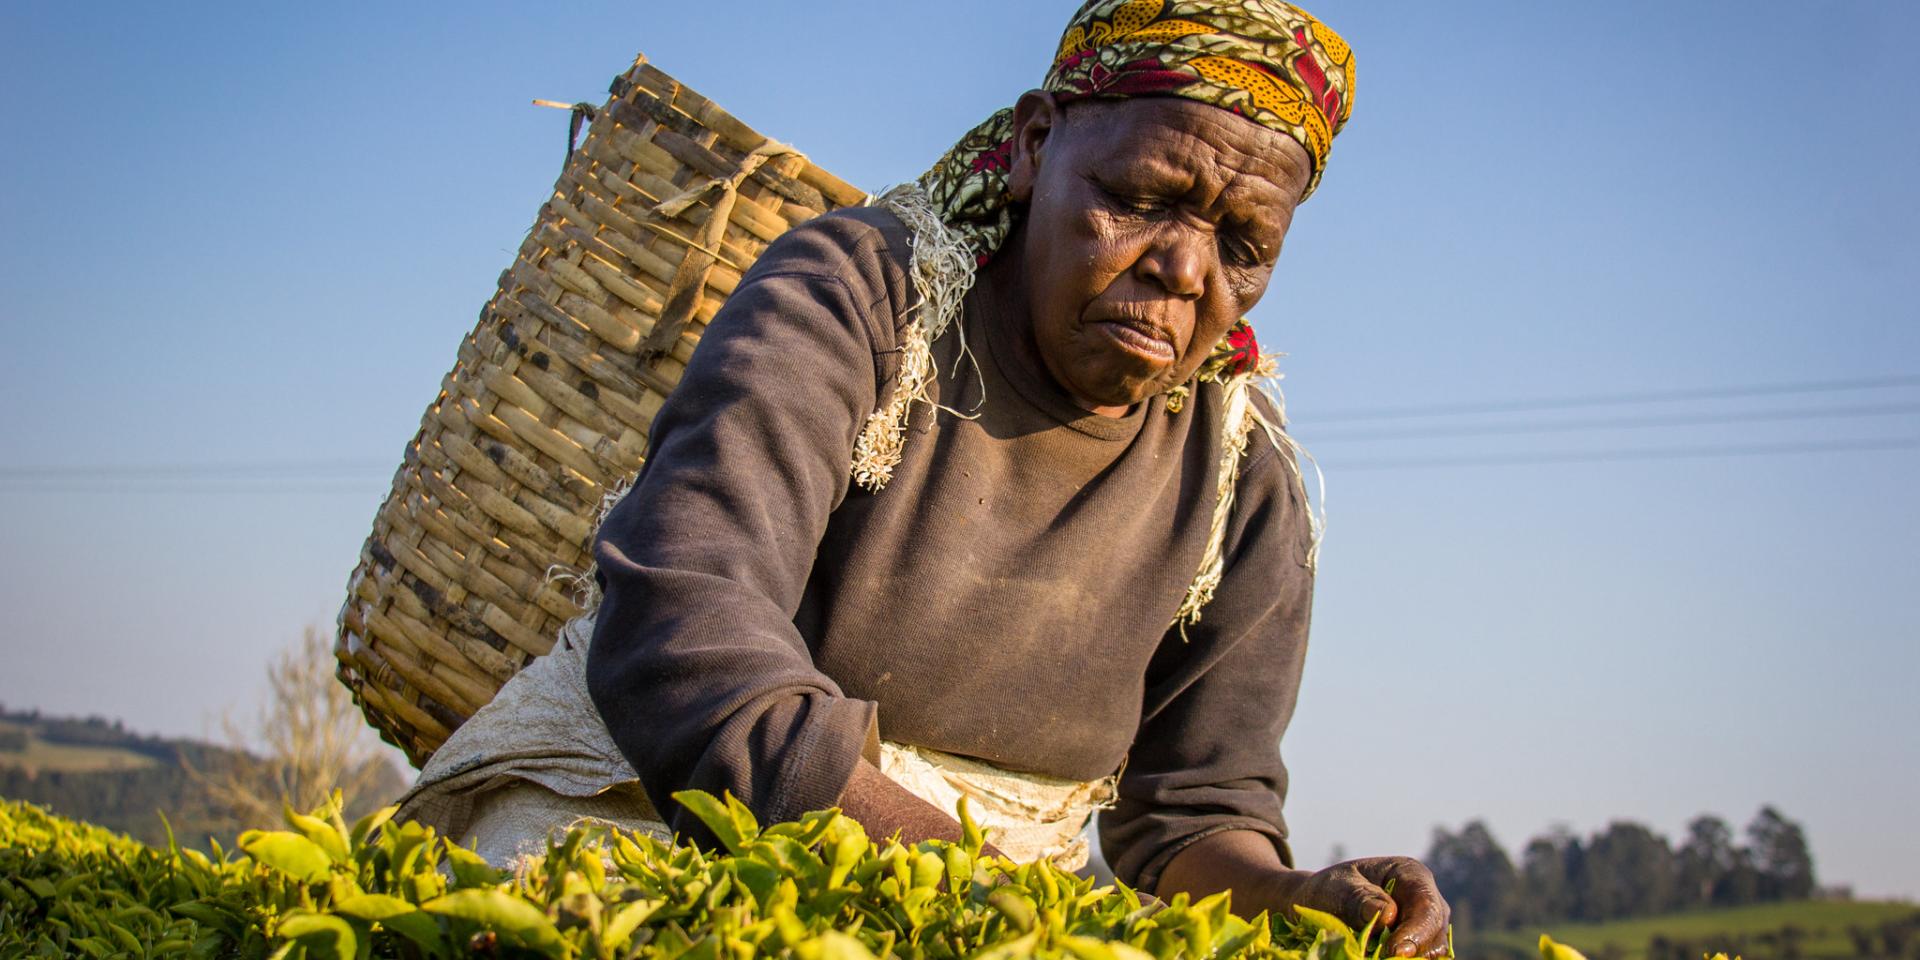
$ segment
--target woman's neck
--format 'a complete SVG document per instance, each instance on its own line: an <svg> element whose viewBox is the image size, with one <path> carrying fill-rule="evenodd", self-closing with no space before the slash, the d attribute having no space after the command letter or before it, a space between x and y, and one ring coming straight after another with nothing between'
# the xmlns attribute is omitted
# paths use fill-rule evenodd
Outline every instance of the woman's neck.
<svg viewBox="0 0 1920 960"><path fill-rule="evenodd" d="M1079 407L1097 415L1113 418L1124 418L1132 408L1126 405L1104 405L1080 396L1065 385L1039 348L1034 334L1029 293L1021 263L1021 246L1025 232L1016 227L997 254L977 271L974 289L990 309L991 322L1005 325L1008 343L1031 368L1043 371L1057 389Z"/></svg>

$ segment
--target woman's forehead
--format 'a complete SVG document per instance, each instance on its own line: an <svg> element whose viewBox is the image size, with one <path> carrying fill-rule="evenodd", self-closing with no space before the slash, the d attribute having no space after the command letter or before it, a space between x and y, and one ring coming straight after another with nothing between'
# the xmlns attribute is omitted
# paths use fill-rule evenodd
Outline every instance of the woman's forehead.
<svg viewBox="0 0 1920 960"><path fill-rule="evenodd" d="M1226 180L1257 178L1297 198L1311 174L1311 158L1294 139L1219 107L1173 97L1145 97L1120 100L1075 101L1066 112L1072 133L1085 149L1079 152L1093 165L1102 168L1131 168L1143 173L1172 174Z"/></svg>

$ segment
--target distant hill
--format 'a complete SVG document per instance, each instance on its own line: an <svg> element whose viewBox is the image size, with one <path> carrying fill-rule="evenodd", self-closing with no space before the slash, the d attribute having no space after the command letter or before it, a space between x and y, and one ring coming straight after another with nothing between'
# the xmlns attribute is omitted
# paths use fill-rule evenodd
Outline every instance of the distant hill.
<svg viewBox="0 0 1920 960"><path fill-rule="evenodd" d="M1810 900L1774 903L1619 920L1600 924L1553 923L1552 937L1580 950L1593 960L1699 960L1703 956L1722 952L1749 960L1907 960L1920 956L1920 904L1882 901ZM1459 938L1459 955L1494 960L1537 958L1539 930L1525 928L1517 931L1483 931Z"/></svg>
<svg viewBox="0 0 1920 960"><path fill-rule="evenodd" d="M0 707L0 797L42 804L61 814L125 833L150 844L165 846L168 822L182 845L204 847L209 835L228 845L240 831L274 824L242 823L213 799L188 767L205 772L227 771L248 763L246 754L194 739L147 736L128 731L121 722L100 717L72 718L43 716L37 711L11 713ZM391 777L369 796L354 803L356 813L388 802L405 789L406 783L399 769L391 769Z"/></svg>

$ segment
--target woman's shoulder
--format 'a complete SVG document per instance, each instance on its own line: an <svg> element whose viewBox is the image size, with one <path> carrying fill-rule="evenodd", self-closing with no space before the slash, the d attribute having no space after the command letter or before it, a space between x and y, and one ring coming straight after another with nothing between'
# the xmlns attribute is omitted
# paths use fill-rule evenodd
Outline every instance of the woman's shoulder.
<svg viewBox="0 0 1920 960"><path fill-rule="evenodd" d="M845 285L855 299L872 308L891 304L894 313L904 312L912 290L910 272L912 235L904 223L892 212L869 205L833 211L800 223L773 241L747 274L746 281L773 276L808 276L833 280Z"/></svg>
<svg viewBox="0 0 1920 960"><path fill-rule="evenodd" d="M1284 401L1268 390L1249 384L1250 400L1257 418L1250 426L1237 482L1240 487L1238 499L1244 502L1265 503L1270 507L1259 512L1267 515L1270 523L1286 531L1289 538L1302 538L1302 548L1310 547L1314 533L1314 521L1307 489L1309 480L1318 470L1298 442L1287 430Z"/></svg>

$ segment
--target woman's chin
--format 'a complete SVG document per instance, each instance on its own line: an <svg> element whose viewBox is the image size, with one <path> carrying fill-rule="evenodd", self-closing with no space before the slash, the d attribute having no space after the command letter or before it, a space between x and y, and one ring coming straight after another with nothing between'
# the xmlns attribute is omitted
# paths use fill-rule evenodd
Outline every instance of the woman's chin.
<svg viewBox="0 0 1920 960"><path fill-rule="evenodd" d="M1130 379L1116 381L1110 380L1097 384L1089 384L1086 389L1073 391L1082 404L1094 408L1126 408L1165 391L1168 387L1155 379Z"/></svg>
<svg viewBox="0 0 1920 960"><path fill-rule="evenodd" d="M1151 362L1131 355L1118 356L1112 351L1087 351L1062 366L1058 380L1079 403L1090 408L1125 408L1167 391L1178 382L1174 363Z"/></svg>

